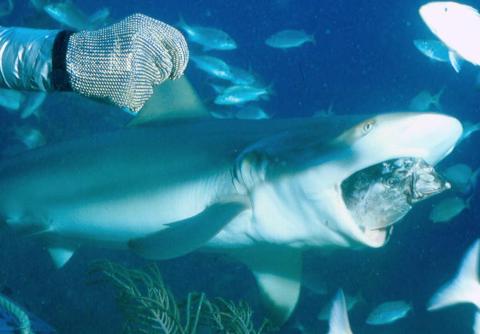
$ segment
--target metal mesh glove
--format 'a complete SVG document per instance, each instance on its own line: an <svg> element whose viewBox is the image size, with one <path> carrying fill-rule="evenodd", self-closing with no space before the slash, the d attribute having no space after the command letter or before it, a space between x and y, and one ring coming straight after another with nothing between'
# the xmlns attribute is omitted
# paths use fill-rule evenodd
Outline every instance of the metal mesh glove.
<svg viewBox="0 0 480 334"><path fill-rule="evenodd" d="M133 112L138 112L153 93L153 85L157 85L168 79L176 79L182 75L188 62L188 47L182 34L174 28L164 23L141 14L134 14L114 25L95 31L84 31L72 34L69 38L66 50L66 67L69 83L74 91L86 96L108 101L120 107L128 109Z"/></svg>

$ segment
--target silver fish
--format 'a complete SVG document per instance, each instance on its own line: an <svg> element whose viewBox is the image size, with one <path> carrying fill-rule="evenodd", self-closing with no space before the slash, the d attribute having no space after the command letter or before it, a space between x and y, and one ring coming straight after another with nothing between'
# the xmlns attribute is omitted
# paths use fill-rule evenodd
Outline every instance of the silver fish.
<svg viewBox="0 0 480 334"><path fill-rule="evenodd" d="M39 118L39 111L41 106L44 102L47 96L47 94L43 92L29 92L27 96L26 101L23 108L22 107L21 115L21 119L25 119L33 115Z"/></svg>
<svg viewBox="0 0 480 334"><path fill-rule="evenodd" d="M187 34L189 41L199 44L203 46L204 51L213 50L232 50L237 48L237 44L230 35L223 31L219 29L209 27L199 26L191 26L186 23L182 17L177 25Z"/></svg>
<svg viewBox="0 0 480 334"><path fill-rule="evenodd" d="M223 91L228 87L226 86L225 86L213 83L210 83L210 86L216 94L220 94L224 92Z"/></svg>
<svg viewBox="0 0 480 334"><path fill-rule="evenodd" d="M220 105L231 105L242 104L247 102L256 101L260 99L267 99L271 93L270 88L255 87L249 86L232 86L224 90L223 93L215 98L214 103Z"/></svg>
<svg viewBox="0 0 480 334"><path fill-rule="evenodd" d="M16 90L10 89L6 89L0 88L0 106L11 110L17 110L21 107L25 100L25 96L20 92Z"/></svg>
<svg viewBox="0 0 480 334"><path fill-rule="evenodd" d="M467 121L465 121L462 123L464 130L462 136L459 141L460 142L461 142L467 139L475 133L479 131L480 129L480 121L479 123L475 123Z"/></svg>
<svg viewBox="0 0 480 334"><path fill-rule="evenodd" d="M90 16L87 15L71 2L59 2L61 3L47 4L44 8L45 12L56 21L68 27L78 30L92 30L100 27L106 24L106 21L110 14L109 8L102 8Z"/></svg>
<svg viewBox="0 0 480 334"><path fill-rule="evenodd" d="M436 61L443 62L449 62L449 51L447 47L439 40L425 39L418 39L413 41L414 45L420 52L429 58Z"/></svg>
<svg viewBox="0 0 480 334"><path fill-rule="evenodd" d="M46 144L45 138L39 129L29 126L23 126L17 127L14 131L17 138L20 141L29 149L33 149L42 146Z"/></svg>
<svg viewBox="0 0 480 334"><path fill-rule="evenodd" d="M251 85L255 84L256 80L255 76L250 72L246 70L234 66L230 66L231 77L229 80L235 85Z"/></svg>
<svg viewBox="0 0 480 334"><path fill-rule="evenodd" d="M203 71L212 76L225 80L229 80L232 78L232 74L229 65L222 60L216 57L210 56L190 56L190 58L196 66L199 69Z"/></svg>
<svg viewBox="0 0 480 334"><path fill-rule="evenodd" d="M451 1L432 1L420 7L419 13L425 23L435 36L439 38L449 49L449 58L450 62L457 73L461 70L461 63L465 60L475 65L480 65L480 46L477 42L477 37L480 32L480 15L477 9L469 6Z"/></svg>
<svg viewBox="0 0 480 334"><path fill-rule="evenodd" d="M266 111L259 106L257 105L247 105L238 110L235 114L236 119L255 120L269 119L272 117Z"/></svg>
<svg viewBox="0 0 480 334"><path fill-rule="evenodd" d="M474 171L468 165L461 163L450 166L445 169L442 173L445 178L451 183L454 190L464 194L468 194L476 185L479 173L480 173L480 168Z"/></svg>
<svg viewBox="0 0 480 334"><path fill-rule="evenodd" d="M412 308L411 304L407 303L404 301L389 301L381 304L374 309L369 315L366 321L367 324L372 325L380 325L389 324L394 322L407 316Z"/></svg>
<svg viewBox="0 0 480 334"><path fill-rule="evenodd" d="M437 110L442 110L441 103L440 105L440 100L446 88L442 88L439 92L433 95L427 90L423 90L411 99L409 106L409 110L416 111L426 111L430 110L432 106Z"/></svg>
<svg viewBox="0 0 480 334"><path fill-rule="evenodd" d="M301 30L282 30L272 35L266 39L265 43L269 46L275 48L280 48L282 49L299 47L306 43L310 42L315 44L315 39L313 35L308 35L305 31Z"/></svg>
<svg viewBox="0 0 480 334"><path fill-rule="evenodd" d="M413 204L449 189L450 185L442 179L431 166L421 159L409 158L403 158L384 162L380 165L373 166L351 176L342 185L342 192L346 199L346 206L357 216L360 225L370 228L382 228L400 221L412 208ZM378 204L383 201L383 205Z"/></svg>
<svg viewBox="0 0 480 334"><path fill-rule="evenodd" d="M230 119L251 120L259 120L270 119L271 115L267 114L262 108L256 105L247 105L238 109L234 108L219 110L215 109L210 111L210 115L218 119Z"/></svg>
<svg viewBox="0 0 480 334"><path fill-rule="evenodd" d="M450 221L461 213L466 209L469 208L470 198L466 200L457 196L451 196L453 197L448 197L435 204L429 216L430 220L434 223L444 223Z"/></svg>

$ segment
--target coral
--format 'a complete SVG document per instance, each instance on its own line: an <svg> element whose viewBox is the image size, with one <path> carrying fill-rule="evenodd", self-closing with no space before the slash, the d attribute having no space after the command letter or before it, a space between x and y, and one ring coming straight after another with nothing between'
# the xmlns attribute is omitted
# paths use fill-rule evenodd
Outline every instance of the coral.
<svg viewBox="0 0 480 334"><path fill-rule="evenodd" d="M126 320L124 333L166 334L197 334L201 329L210 328L210 332L217 333L240 334L264 334L275 330L268 321L264 320L259 329L255 329L252 310L246 303L241 301L237 303L219 298L209 300L204 293L190 293L182 303L178 303L173 295L163 282L160 272L157 266L153 264L144 270L131 269L109 261L98 261L92 265L92 274L102 274L116 289L116 301Z"/></svg>

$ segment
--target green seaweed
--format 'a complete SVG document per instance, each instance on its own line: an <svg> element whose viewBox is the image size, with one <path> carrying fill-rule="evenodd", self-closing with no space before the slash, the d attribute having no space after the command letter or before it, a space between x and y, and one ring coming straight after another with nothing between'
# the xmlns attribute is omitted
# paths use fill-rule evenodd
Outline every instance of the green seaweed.
<svg viewBox="0 0 480 334"><path fill-rule="evenodd" d="M177 302L174 296L164 284L159 268L153 263L144 270L133 269L108 261L98 261L92 265L92 273L100 273L115 287L117 304L125 319L124 333L167 334L194 334L208 328L210 333L247 334L263 334L276 331L268 320L264 320L258 329L255 328L252 309L244 301L234 302L220 298L208 299L205 293L190 292L183 302Z"/></svg>

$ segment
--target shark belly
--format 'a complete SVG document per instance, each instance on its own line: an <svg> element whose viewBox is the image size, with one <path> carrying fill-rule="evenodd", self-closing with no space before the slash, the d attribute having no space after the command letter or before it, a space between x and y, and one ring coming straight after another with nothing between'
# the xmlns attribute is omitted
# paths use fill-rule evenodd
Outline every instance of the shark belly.
<svg viewBox="0 0 480 334"><path fill-rule="evenodd" d="M93 243L105 247L125 248L128 241L164 229L167 225L198 214L224 195L234 193L228 166L222 159L212 160L206 149L190 149L188 143L183 146L163 145L172 141L167 132L161 137L150 131L133 130L131 135L108 136L101 141L97 139L59 145L53 148L42 149L4 164L0 168L0 214L5 221L15 228L42 236L56 244L66 241L77 244Z"/></svg>

